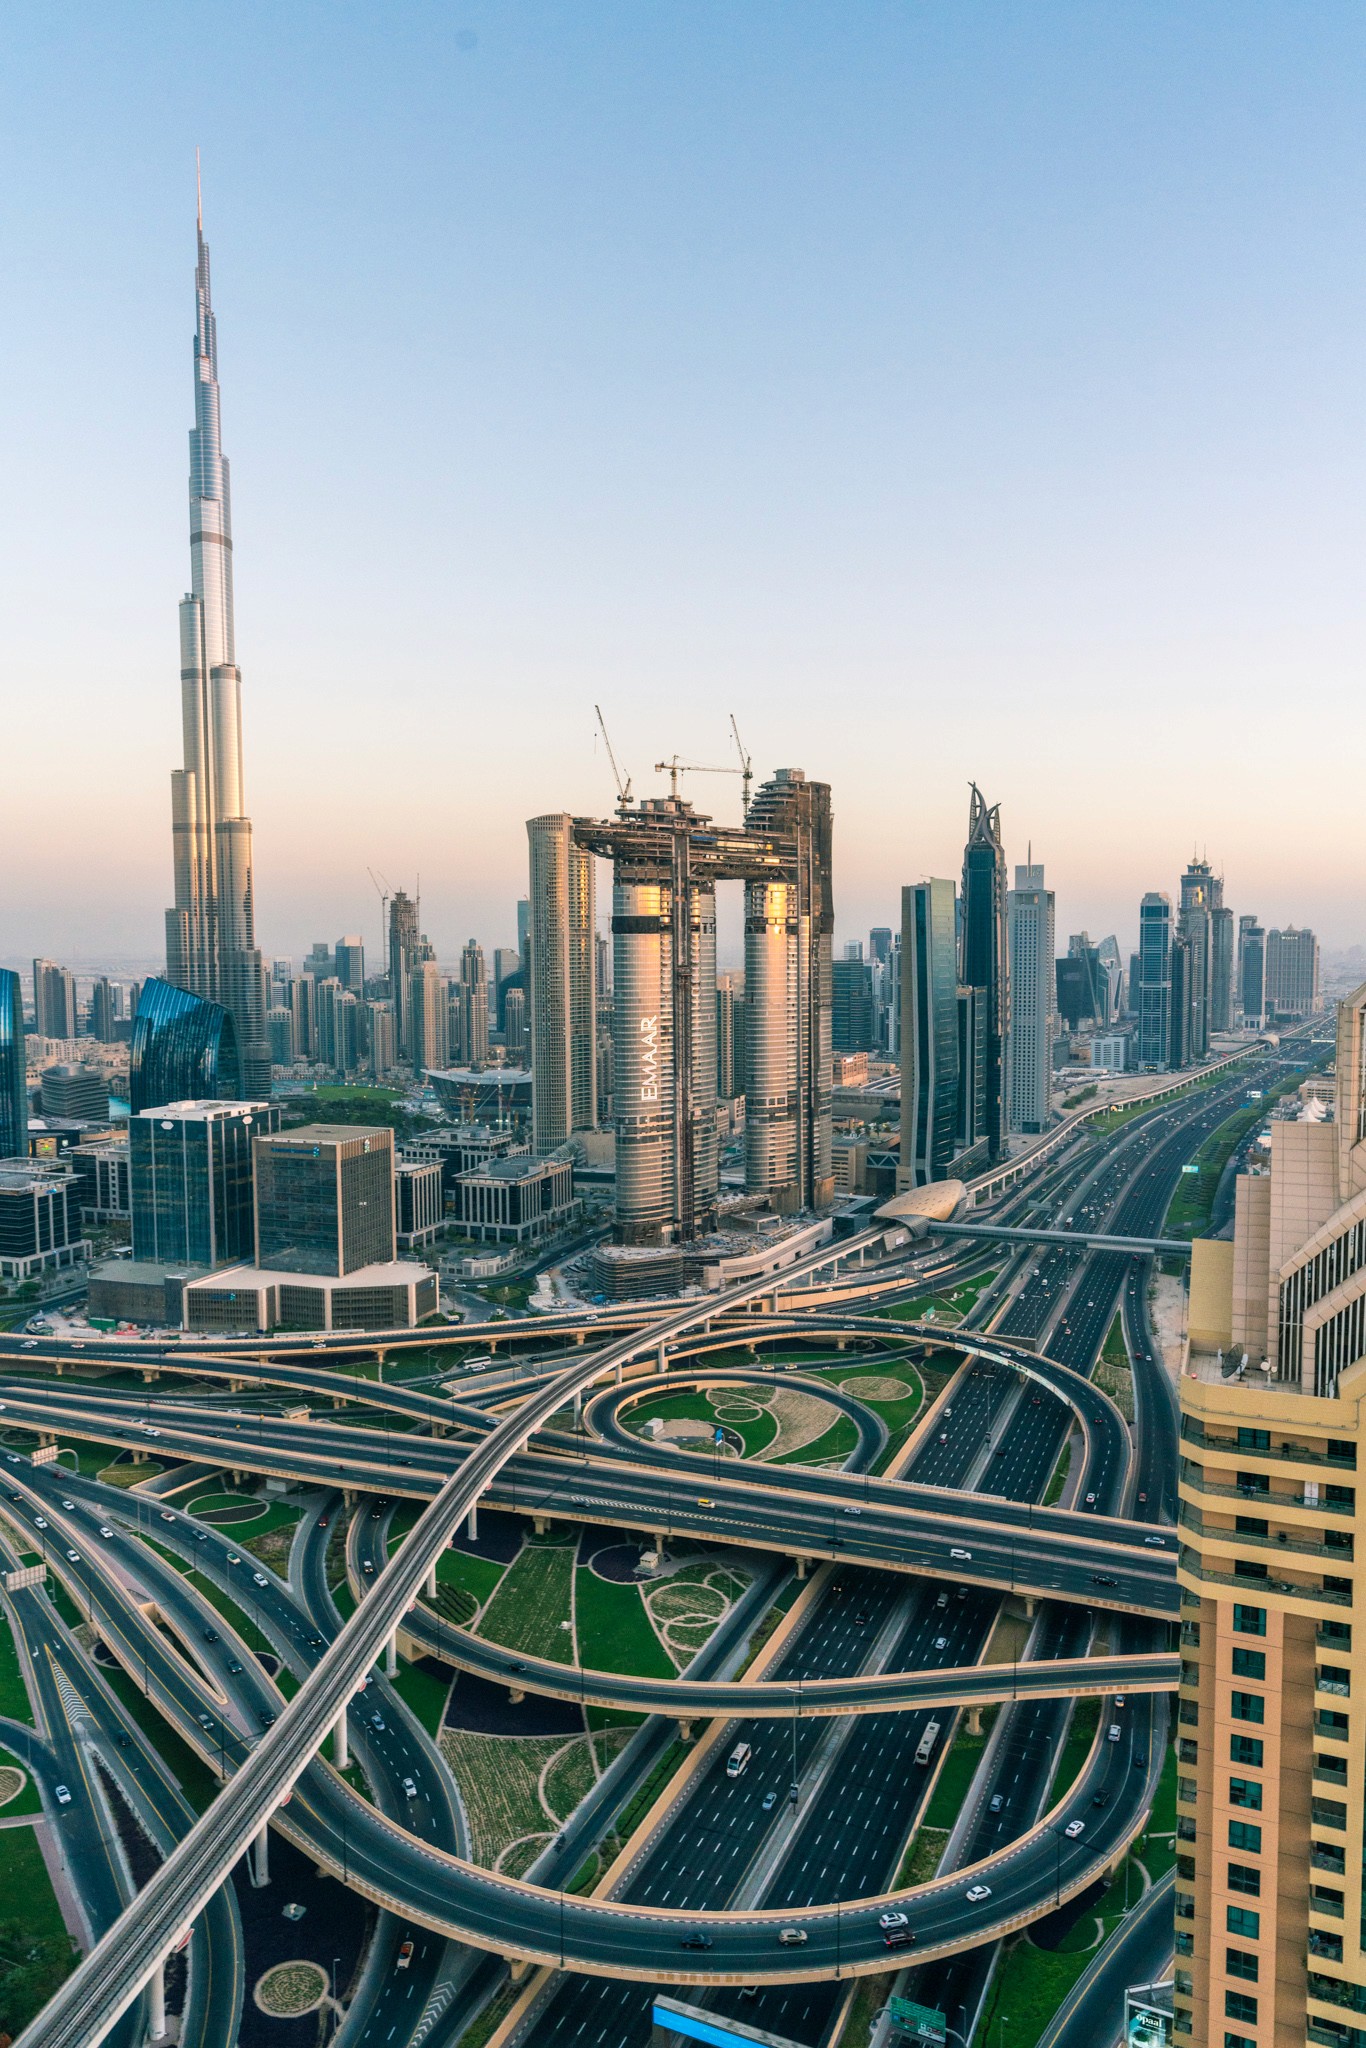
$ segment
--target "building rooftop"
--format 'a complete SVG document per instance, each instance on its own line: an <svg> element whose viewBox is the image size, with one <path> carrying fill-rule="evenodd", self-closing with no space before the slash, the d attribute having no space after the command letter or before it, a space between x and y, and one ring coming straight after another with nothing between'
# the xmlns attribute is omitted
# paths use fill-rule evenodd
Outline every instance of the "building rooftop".
<svg viewBox="0 0 1366 2048"><path fill-rule="evenodd" d="M378 1138L392 1142L393 1132L388 1125L329 1124L320 1122L270 1134L272 1147L308 1147L321 1144L339 1144L357 1140Z"/></svg>
<svg viewBox="0 0 1366 2048"><path fill-rule="evenodd" d="M553 1154L548 1157L537 1157L524 1153L511 1156L490 1159L460 1173L456 1178L463 1183L494 1180L509 1182L533 1177L551 1166L571 1164L567 1155Z"/></svg>
<svg viewBox="0 0 1366 2048"><path fill-rule="evenodd" d="M240 1116L245 1121L251 1121L254 1114L270 1107L267 1103L261 1102L210 1098L170 1102L134 1112L135 1119L140 1121L156 1119L183 1122L206 1122L229 1116Z"/></svg>
<svg viewBox="0 0 1366 2048"><path fill-rule="evenodd" d="M435 1269L419 1261L392 1261L371 1264L345 1275L301 1273L240 1264L199 1273L196 1285L253 1288L269 1285L294 1286L321 1286L334 1289L404 1285L433 1274Z"/></svg>

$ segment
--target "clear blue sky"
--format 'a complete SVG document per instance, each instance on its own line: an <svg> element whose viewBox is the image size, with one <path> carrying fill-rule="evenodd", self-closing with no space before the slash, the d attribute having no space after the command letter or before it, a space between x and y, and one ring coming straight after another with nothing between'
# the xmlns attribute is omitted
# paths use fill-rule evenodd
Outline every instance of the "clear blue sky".
<svg viewBox="0 0 1366 2048"><path fill-rule="evenodd" d="M168 775L178 756L176 602L185 584L195 144L202 145L237 541L238 627L262 945L282 954L378 921L365 866L423 888L425 923L444 958L468 935L509 943L531 812L609 807L593 699L643 791L664 754L724 763L732 708L759 765L794 762L835 784L840 938L892 919L901 882L958 869L970 776L1003 805L1009 858L1043 857L1059 899L1059 929L1132 934L1141 891L1171 886L1195 843L1225 869L1233 908L1317 924L1330 945L1359 939L1366 828L1358 796L1366 543L1366 9L1354 4L790 0L101 6L9 9L0 33L0 428L6 453L0 485L0 956L156 957L170 884ZM730 816L735 780L695 780L695 798Z"/></svg>

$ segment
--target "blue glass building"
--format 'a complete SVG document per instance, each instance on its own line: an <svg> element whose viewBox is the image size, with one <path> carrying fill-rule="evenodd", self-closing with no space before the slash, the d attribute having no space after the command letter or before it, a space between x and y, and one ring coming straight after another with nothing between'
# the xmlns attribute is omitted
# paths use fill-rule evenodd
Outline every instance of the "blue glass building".
<svg viewBox="0 0 1366 2048"><path fill-rule="evenodd" d="M130 1056L130 1114L178 1101L240 1099L242 1092L238 1039L232 1016L223 1006L151 977L143 986L133 1033Z"/></svg>
<svg viewBox="0 0 1366 2048"><path fill-rule="evenodd" d="M0 1157L28 1157L28 1100L25 1073L25 1041L21 984L18 973L0 969Z"/></svg>

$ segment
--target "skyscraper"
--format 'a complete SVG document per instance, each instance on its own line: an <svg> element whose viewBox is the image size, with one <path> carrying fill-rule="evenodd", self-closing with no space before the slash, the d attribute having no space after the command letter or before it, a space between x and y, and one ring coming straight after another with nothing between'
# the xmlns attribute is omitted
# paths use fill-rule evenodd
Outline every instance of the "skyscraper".
<svg viewBox="0 0 1366 2048"><path fill-rule="evenodd" d="M901 962L901 1160L898 1177L901 1186L918 1186L948 1177L956 1154L959 1113L959 1019L954 886L950 880L936 879L903 888Z"/></svg>
<svg viewBox="0 0 1366 2048"><path fill-rule="evenodd" d="M111 1043L115 1041L116 1004L114 987L106 977L99 977L92 988L89 1023L89 1035L98 1042Z"/></svg>
<svg viewBox="0 0 1366 2048"><path fill-rule="evenodd" d="M985 1134L991 1160L1001 1155L1008 1126L1007 1074L1005 1055L1010 1013L1010 997L1006 911L1006 862L1000 834L999 806L988 807L975 784L971 786L969 832L964 854L962 896L961 983L985 991Z"/></svg>
<svg viewBox="0 0 1366 2048"><path fill-rule="evenodd" d="M489 994L485 956L477 941L471 938L462 951L460 966L460 994L463 1059L468 1065L486 1065L489 1055Z"/></svg>
<svg viewBox="0 0 1366 2048"><path fill-rule="evenodd" d="M1213 910L1222 893L1222 883L1215 877L1208 862L1193 857L1182 877L1177 932L1187 948L1184 989L1186 1046L1180 1059L1173 1055L1171 1065L1176 1066L1203 1059L1209 1051L1213 978Z"/></svg>
<svg viewBox="0 0 1366 2048"><path fill-rule="evenodd" d="M394 1007L396 1050L399 1059L411 1059L411 974L419 956L419 902L399 889L390 900L388 941L390 999Z"/></svg>
<svg viewBox="0 0 1366 2048"><path fill-rule="evenodd" d="M130 1112L181 1101L238 1099L243 1095L238 1044L232 1014L222 1006L156 978L149 978L143 987L130 1048Z"/></svg>
<svg viewBox="0 0 1366 2048"><path fill-rule="evenodd" d="M279 1130L280 1110L270 1104L189 1100L133 1114L128 1125L133 1257L155 1263L189 1263L210 1268L236 1261L250 1261L253 1251L252 1141L255 1136Z"/></svg>
<svg viewBox="0 0 1366 2048"><path fill-rule="evenodd" d="M1042 1132L1049 1121L1053 1040L1056 1034L1054 1004L1055 905L1054 893L1046 888L1043 864L1017 865L1014 889L1008 894L1007 913L1011 1001L1009 1039L1011 1129L1030 1134Z"/></svg>
<svg viewBox="0 0 1366 2048"><path fill-rule="evenodd" d="M211 301L209 257L200 219L197 232L195 371L195 424L190 433L190 501L191 589L180 606L180 657L184 766L172 775L175 906L166 913L167 979L172 985L227 1008L234 1020L243 1082L248 1094L266 1096L270 1086L270 1049L266 1030L264 966L255 939L251 827L245 812L239 670L235 650L229 467L221 449L216 327Z"/></svg>
<svg viewBox="0 0 1366 2048"><path fill-rule="evenodd" d="M368 1265L392 1262L395 1256L396 1228L393 1133L388 1128L313 1124L285 1133L257 1136L254 1145L256 1259L261 1268L343 1277Z"/></svg>
<svg viewBox="0 0 1366 2048"><path fill-rule="evenodd" d="M28 1158L28 1105L23 1000L19 974L7 969L0 971L0 1158Z"/></svg>
<svg viewBox="0 0 1366 2048"><path fill-rule="evenodd" d="M347 935L337 941L334 952L335 974L343 987L358 997L363 997L365 976L363 939L357 935Z"/></svg>
<svg viewBox="0 0 1366 2048"><path fill-rule="evenodd" d="M1265 1014L1268 1021L1295 1021L1308 1017L1319 1005L1319 945L1312 931L1290 926L1267 931L1265 952Z"/></svg>
<svg viewBox="0 0 1366 2048"><path fill-rule="evenodd" d="M1130 999L1137 1021L1137 1057L1140 1067L1165 1068L1169 1063L1172 997L1172 936L1170 899L1163 893L1153 891L1143 896L1139 913L1138 984Z"/></svg>
<svg viewBox="0 0 1366 2048"><path fill-rule="evenodd" d="M1211 949L1210 1032L1228 1033L1233 1029L1235 1006L1234 971L1234 914L1222 901L1222 879L1214 878L1215 899L1211 911Z"/></svg>
<svg viewBox="0 0 1366 2048"><path fill-rule="evenodd" d="M78 1019L75 980L70 971L47 959L34 959L33 966L35 1036L59 1039L74 1038L77 1034Z"/></svg>
<svg viewBox="0 0 1366 2048"><path fill-rule="evenodd" d="M530 1031L533 1079L533 1138L536 1152L545 1154L566 1142L574 1132L594 1129L596 1122L595 880L593 854L574 840L572 817L562 812L528 820L530 876L529 948L530 960Z"/></svg>
<svg viewBox="0 0 1366 2048"><path fill-rule="evenodd" d="M1265 994L1265 951L1266 933L1255 915L1242 915L1238 922L1238 957L1237 962L1238 1006L1243 1024L1259 1029L1263 1021Z"/></svg>
<svg viewBox="0 0 1366 2048"><path fill-rule="evenodd" d="M416 1074L420 1076L424 1070L441 1070L447 1066L449 1053L448 1026L448 983L434 961L426 960L415 965L409 979L409 1058Z"/></svg>

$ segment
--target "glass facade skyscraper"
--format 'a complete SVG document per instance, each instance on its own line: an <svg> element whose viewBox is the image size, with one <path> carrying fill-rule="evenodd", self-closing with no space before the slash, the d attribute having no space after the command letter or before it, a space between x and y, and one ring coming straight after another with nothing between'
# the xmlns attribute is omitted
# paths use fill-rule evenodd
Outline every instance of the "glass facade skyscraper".
<svg viewBox="0 0 1366 2048"><path fill-rule="evenodd" d="M130 1050L130 1114L174 1102L238 1099L243 1092L236 1030L231 1014L222 1006L155 978L149 978L142 989Z"/></svg>
<svg viewBox="0 0 1366 2048"><path fill-rule="evenodd" d="M393 1133L387 1128L318 1125L258 1138L255 1146L256 1264L266 1269L342 1277L370 1264L392 1262L396 1253Z"/></svg>
<svg viewBox="0 0 1366 2048"><path fill-rule="evenodd" d="M1137 1017L1137 1056L1140 1067L1164 1068L1169 1064L1172 998L1172 916L1170 899L1162 892L1150 892L1141 899L1138 959L1139 981L1132 998Z"/></svg>
<svg viewBox="0 0 1366 2048"><path fill-rule="evenodd" d="M159 1264L190 1264L209 1268L251 1259L253 1250L252 1138L279 1128L280 1109L264 1103L180 1102L130 1115L129 1152L133 1257Z"/></svg>
<svg viewBox="0 0 1366 2048"><path fill-rule="evenodd" d="M28 1106L22 985L18 973L0 969L0 1158L16 1157L26 1159L28 1155Z"/></svg>
<svg viewBox="0 0 1366 2048"><path fill-rule="evenodd" d="M1000 832L1000 806L988 807L975 784L971 787L969 832L964 855L962 893L961 983L984 991L985 1049L984 1079L985 1095L985 1134L991 1159L1000 1157L1008 1124L1008 1078L1005 1059L1010 1013L1009 966L1006 915L1006 863Z"/></svg>
<svg viewBox="0 0 1366 2048"><path fill-rule="evenodd" d="M934 879L902 889L901 1178L905 1185L916 1186L948 1177L956 1153L959 1122L959 1019L955 888L950 880Z"/></svg>

